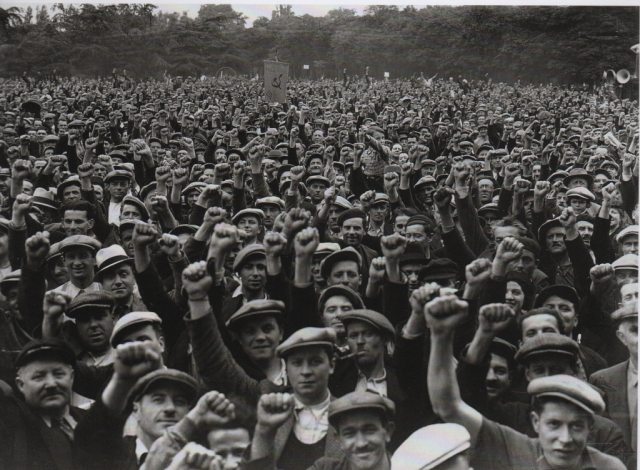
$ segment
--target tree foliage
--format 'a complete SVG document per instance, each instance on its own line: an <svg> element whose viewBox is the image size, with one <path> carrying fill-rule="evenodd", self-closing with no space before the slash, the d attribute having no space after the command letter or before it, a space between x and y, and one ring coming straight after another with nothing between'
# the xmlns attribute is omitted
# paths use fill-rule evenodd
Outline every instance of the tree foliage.
<svg viewBox="0 0 640 470"><path fill-rule="evenodd" d="M289 63L292 75L318 78L322 76L340 77L345 67L351 75L362 75L367 65L373 77L382 78L384 72L390 72L392 78L419 74L479 78L488 73L496 80L513 82L519 79L532 82L581 83L598 81L605 69L633 69L635 58L629 48L638 42L638 7L427 6L423 8L376 5L367 7L363 16L357 16L354 10L340 8L331 10L325 17L295 14L290 5L277 5L270 18L260 16L250 29L246 27L246 17L228 5L202 5L195 20L184 14L161 12L153 4L69 5L57 3L50 11L45 6L24 12L16 7L0 8L0 73L4 76L57 70L59 74L84 76L107 75L113 68L124 69L132 76L160 78L165 70L174 75L209 75L224 67L230 67L240 74L253 74L262 69L262 60L275 57ZM311 70L303 71L303 64L311 64Z"/></svg>

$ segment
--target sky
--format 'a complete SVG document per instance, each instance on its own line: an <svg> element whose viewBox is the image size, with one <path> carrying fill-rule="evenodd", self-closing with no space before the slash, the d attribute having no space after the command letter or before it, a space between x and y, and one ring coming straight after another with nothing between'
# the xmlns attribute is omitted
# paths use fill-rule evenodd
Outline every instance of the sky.
<svg viewBox="0 0 640 470"><path fill-rule="evenodd" d="M395 4L402 8L406 5L392 0L375 1L371 0L350 0L350 4L316 4L319 2L305 2L292 4L292 8L295 14L299 16L307 14L314 16L325 16L330 10L340 8L354 9L358 15L362 15L367 5L374 4ZM215 2L219 3L231 3L236 11L243 13L247 18L247 27L251 27L254 20L261 16L271 18L271 13L277 5L268 0L252 0L251 4L228 2ZM170 13L176 12L181 15L185 10L190 18L196 18L201 3L193 3L193 0L179 0L168 3L155 2L151 0L136 0L140 3L151 3L157 6L160 10ZM435 0L429 4L467 5L476 3L502 5L526 4L545 5L558 5L557 0L530 0L526 1L474 0ZM52 6L54 2L38 2L14 0L0 0L0 7L18 6L22 8L29 6L35 7L39 5L45 5ZM586 0L564 0L561 5L586 5L603 4L602 0L590 1ZM103 4L110 4L123 3L122 1L96 0L83 0L82 3ZM634 5L635 0L615 0L607 5ZM417 9L423 8L425 4L413 4Z"/></svg>

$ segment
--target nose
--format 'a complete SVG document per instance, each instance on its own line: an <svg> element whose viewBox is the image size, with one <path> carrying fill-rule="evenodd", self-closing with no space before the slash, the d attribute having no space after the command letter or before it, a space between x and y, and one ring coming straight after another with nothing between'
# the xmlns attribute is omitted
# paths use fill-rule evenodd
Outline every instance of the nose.
<svg viewBox="0 0 640 470"><path fill-rule="evenodd" d="M368 443L363 433L362 432L358 432L355 439L355 445L357 449L361 449L367 447Z"/></svg>
<svg viewBox="0 0 640 470"><path fill-rule="evenodd" d="M571 434L567 425L563 425L558 431L558 439L561 443L565 444L569 444L573 440Z"/></svg>
<svg viewBox="0 0 640 470"><path fill-rule="evenodd" d="M487 374L486 380L495 380L496 377L492 368L490 368Z"/></svg>
<svg viewBox="0 0 640 470"><path fill-rule="evenodd" d="M165 403L164 410L163 410L165 414L169 415L173 415L176 411L176 407L174 402L172 398L168 398Z"/></svg>

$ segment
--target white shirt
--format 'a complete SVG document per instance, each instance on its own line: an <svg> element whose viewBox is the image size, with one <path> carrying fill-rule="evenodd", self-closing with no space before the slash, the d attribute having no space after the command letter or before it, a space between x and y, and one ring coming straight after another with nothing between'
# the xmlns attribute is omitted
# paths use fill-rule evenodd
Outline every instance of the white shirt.
<svg viewBox="0 0 640 470"><path fill-rule="evenodd" d="M102 287L100 283L94 282L85 288L80 288L76 286L70 281L69 281L56 288L52 290L55 292L60 292L68 294L71 296L71 299L74 299L81 291L86 292L101 291Z"/></svg>
<svg viewBox="0 0 640 470"><path fill-rule="evenodd" d="M114 224L118 227L120 225L121 203L117 203L113 201L110 201L108 211L108 220L109 224Z"/></svg>
<svg viewBox="0 0 640 470"><path fill-rule="evenodd" d="M329 423L328 416L328 412L330 401L330 395L327 391L327 398L321 403L316 405L306 406L295 397L295 421L293 429L296 437L304 444L312 444L317 442L324 438L328 430Z"/></svg>
<svg viewBox="0 0 640 470"><path fill-rule="evenodd" d="M387 397L386 369L383 369L383 376L379 378L368 378L361 372L359 372L359 376L355 392L356 391L361 392L372 392L380 395L384 397Z"/></svg>

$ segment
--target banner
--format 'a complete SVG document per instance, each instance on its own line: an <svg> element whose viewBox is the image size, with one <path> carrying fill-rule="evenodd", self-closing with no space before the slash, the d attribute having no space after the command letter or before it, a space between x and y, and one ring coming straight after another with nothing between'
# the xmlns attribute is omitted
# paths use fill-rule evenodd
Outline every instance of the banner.
<svg viewBox="0 0 640 470"><path fill-rule="evenodd" d="M288 79L289 65L285 63L272 61L264 61L264 81L265 95L269 103L277 102L282 103L286 103L286 87Z"/></svg>

